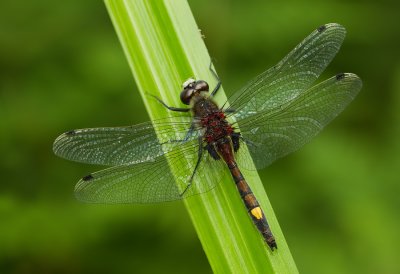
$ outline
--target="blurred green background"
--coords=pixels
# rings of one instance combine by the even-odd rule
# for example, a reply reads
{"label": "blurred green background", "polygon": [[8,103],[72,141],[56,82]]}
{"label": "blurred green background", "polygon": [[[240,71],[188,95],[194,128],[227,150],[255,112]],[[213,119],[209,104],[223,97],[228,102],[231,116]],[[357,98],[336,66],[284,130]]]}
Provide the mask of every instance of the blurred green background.
{"label": "blurred green background", "polygon": [[[52,152],[52,142],[62,132],[75,128],[128,125],[144,121],[148,118],[103,2],[91,0],[52,1],[48,0],[22,1],[3,0],[0,4],[0,173],[0,273],[211,273],[209,265],[182,203],[141,206],[131,205],[118,206],[88,205],[78,203],[73,196],[73,187],[78,178],[101,168],[71,162],[55,157]],[[364,86],[356,100],[314,140],[299,151],[275,163],[271,167],[260,172],[270,199],[299,270],[303,273],[399,273],[400,214],[400,54],[400,1],[234,1],[190,0],[190,4],[211,55],[217,60],[215,66],[223,81],[225,90],[229,95],[254,76],[276,63],[310,32],[323,23],[338,22],[347,28],[348,34],[341,50],[322,78],[341,72],[356,72],[363,80]]]}

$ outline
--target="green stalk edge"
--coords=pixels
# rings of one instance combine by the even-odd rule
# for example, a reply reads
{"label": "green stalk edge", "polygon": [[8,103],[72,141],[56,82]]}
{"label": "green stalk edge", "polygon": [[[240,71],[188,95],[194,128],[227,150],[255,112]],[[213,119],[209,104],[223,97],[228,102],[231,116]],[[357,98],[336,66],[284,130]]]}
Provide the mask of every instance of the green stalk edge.
{"label": "green stalk edge", "polygon": [[[209,70],[210,57],[204,43],[201,34],[186,0],[105,0],[106,5],[149,115],[151,119],[163,118],[171,115],[167,110],[147,94],[150,93],[157,96],[169,105],[182,107],[179,97],[182,83],[190,77],[207,80],[211,89],[215,86],[216,82]],[[235,185],[226,167],[224,178],[216,188],[206,193],[185,199],[184,202],[214,273],[298,273],[296,266],[260,179],[256,172],[241,170],[263,208],[277,241],[278,249],[272,252],[265,243],[249,217],[241,200]],[[226,96],[221,89],[215,99],[219,103],[225,102]],[[177,166],[171,166],[172,172],[180,168]],[[212,180],[213,177],[211,173],[205,180]]]}

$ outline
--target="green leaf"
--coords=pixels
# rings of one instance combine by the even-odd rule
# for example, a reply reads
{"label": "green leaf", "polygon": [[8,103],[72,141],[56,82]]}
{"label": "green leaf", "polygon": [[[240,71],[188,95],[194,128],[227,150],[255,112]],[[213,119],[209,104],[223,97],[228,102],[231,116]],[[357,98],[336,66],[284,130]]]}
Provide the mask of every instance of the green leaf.
{"label": "green leaf", "polygon": [[[104,0],[107,7],[151,119],[162,118],[172,114],[151,97],[147,93],[155,95],[171,106],[184,107],[180,102],[179,95],[182,83],[190,77],[207,80],[211,88],[215,86],[216,82],[209,70],[210,57],[208,53],[187,1],[181,0]],[[277,241],[278,249],[271,251],[252,222],[241,199],[227,168],[224,169],[225,175],[223,181],[212,191],[186,199],[185,204],[214,273],[298,273],[296,267],[272,209],[261,181],[256,172],[242,171],[263,209]],[[222,90],[215,96],[218,103],[224,102],[226,98]],[[213,180],[212,172],[205,180]],[[180,166],[171,166],[172,173]]]}

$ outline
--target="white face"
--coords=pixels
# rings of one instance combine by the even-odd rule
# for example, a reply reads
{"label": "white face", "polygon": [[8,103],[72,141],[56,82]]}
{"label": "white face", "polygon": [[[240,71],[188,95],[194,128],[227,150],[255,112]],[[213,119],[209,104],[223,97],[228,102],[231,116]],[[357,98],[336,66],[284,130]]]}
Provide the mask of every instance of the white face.
{"label": "white face", "polygon": [[195,83],[195,79],[191,78],[189,78],[189,79],[185,81],[182,85],[182,86],[184,89],[188,87],[194,83]]}

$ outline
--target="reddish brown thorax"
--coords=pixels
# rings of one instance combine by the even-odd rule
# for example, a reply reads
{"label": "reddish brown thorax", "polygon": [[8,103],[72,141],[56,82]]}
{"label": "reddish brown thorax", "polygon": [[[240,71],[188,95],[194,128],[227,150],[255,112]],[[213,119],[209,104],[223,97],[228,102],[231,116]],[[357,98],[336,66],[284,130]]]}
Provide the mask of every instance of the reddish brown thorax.
{"label": "reddish brown thorax", "polygon": [[230,136],[233,132],[233,128],[226,120],[225,114],[220,110],[214,102],[206,98],[201,98],[194,102],[193,109],[194,115],[199,121],[201,127],[205,129],[204,140],[209,144],[217,141],[222,138]]}

